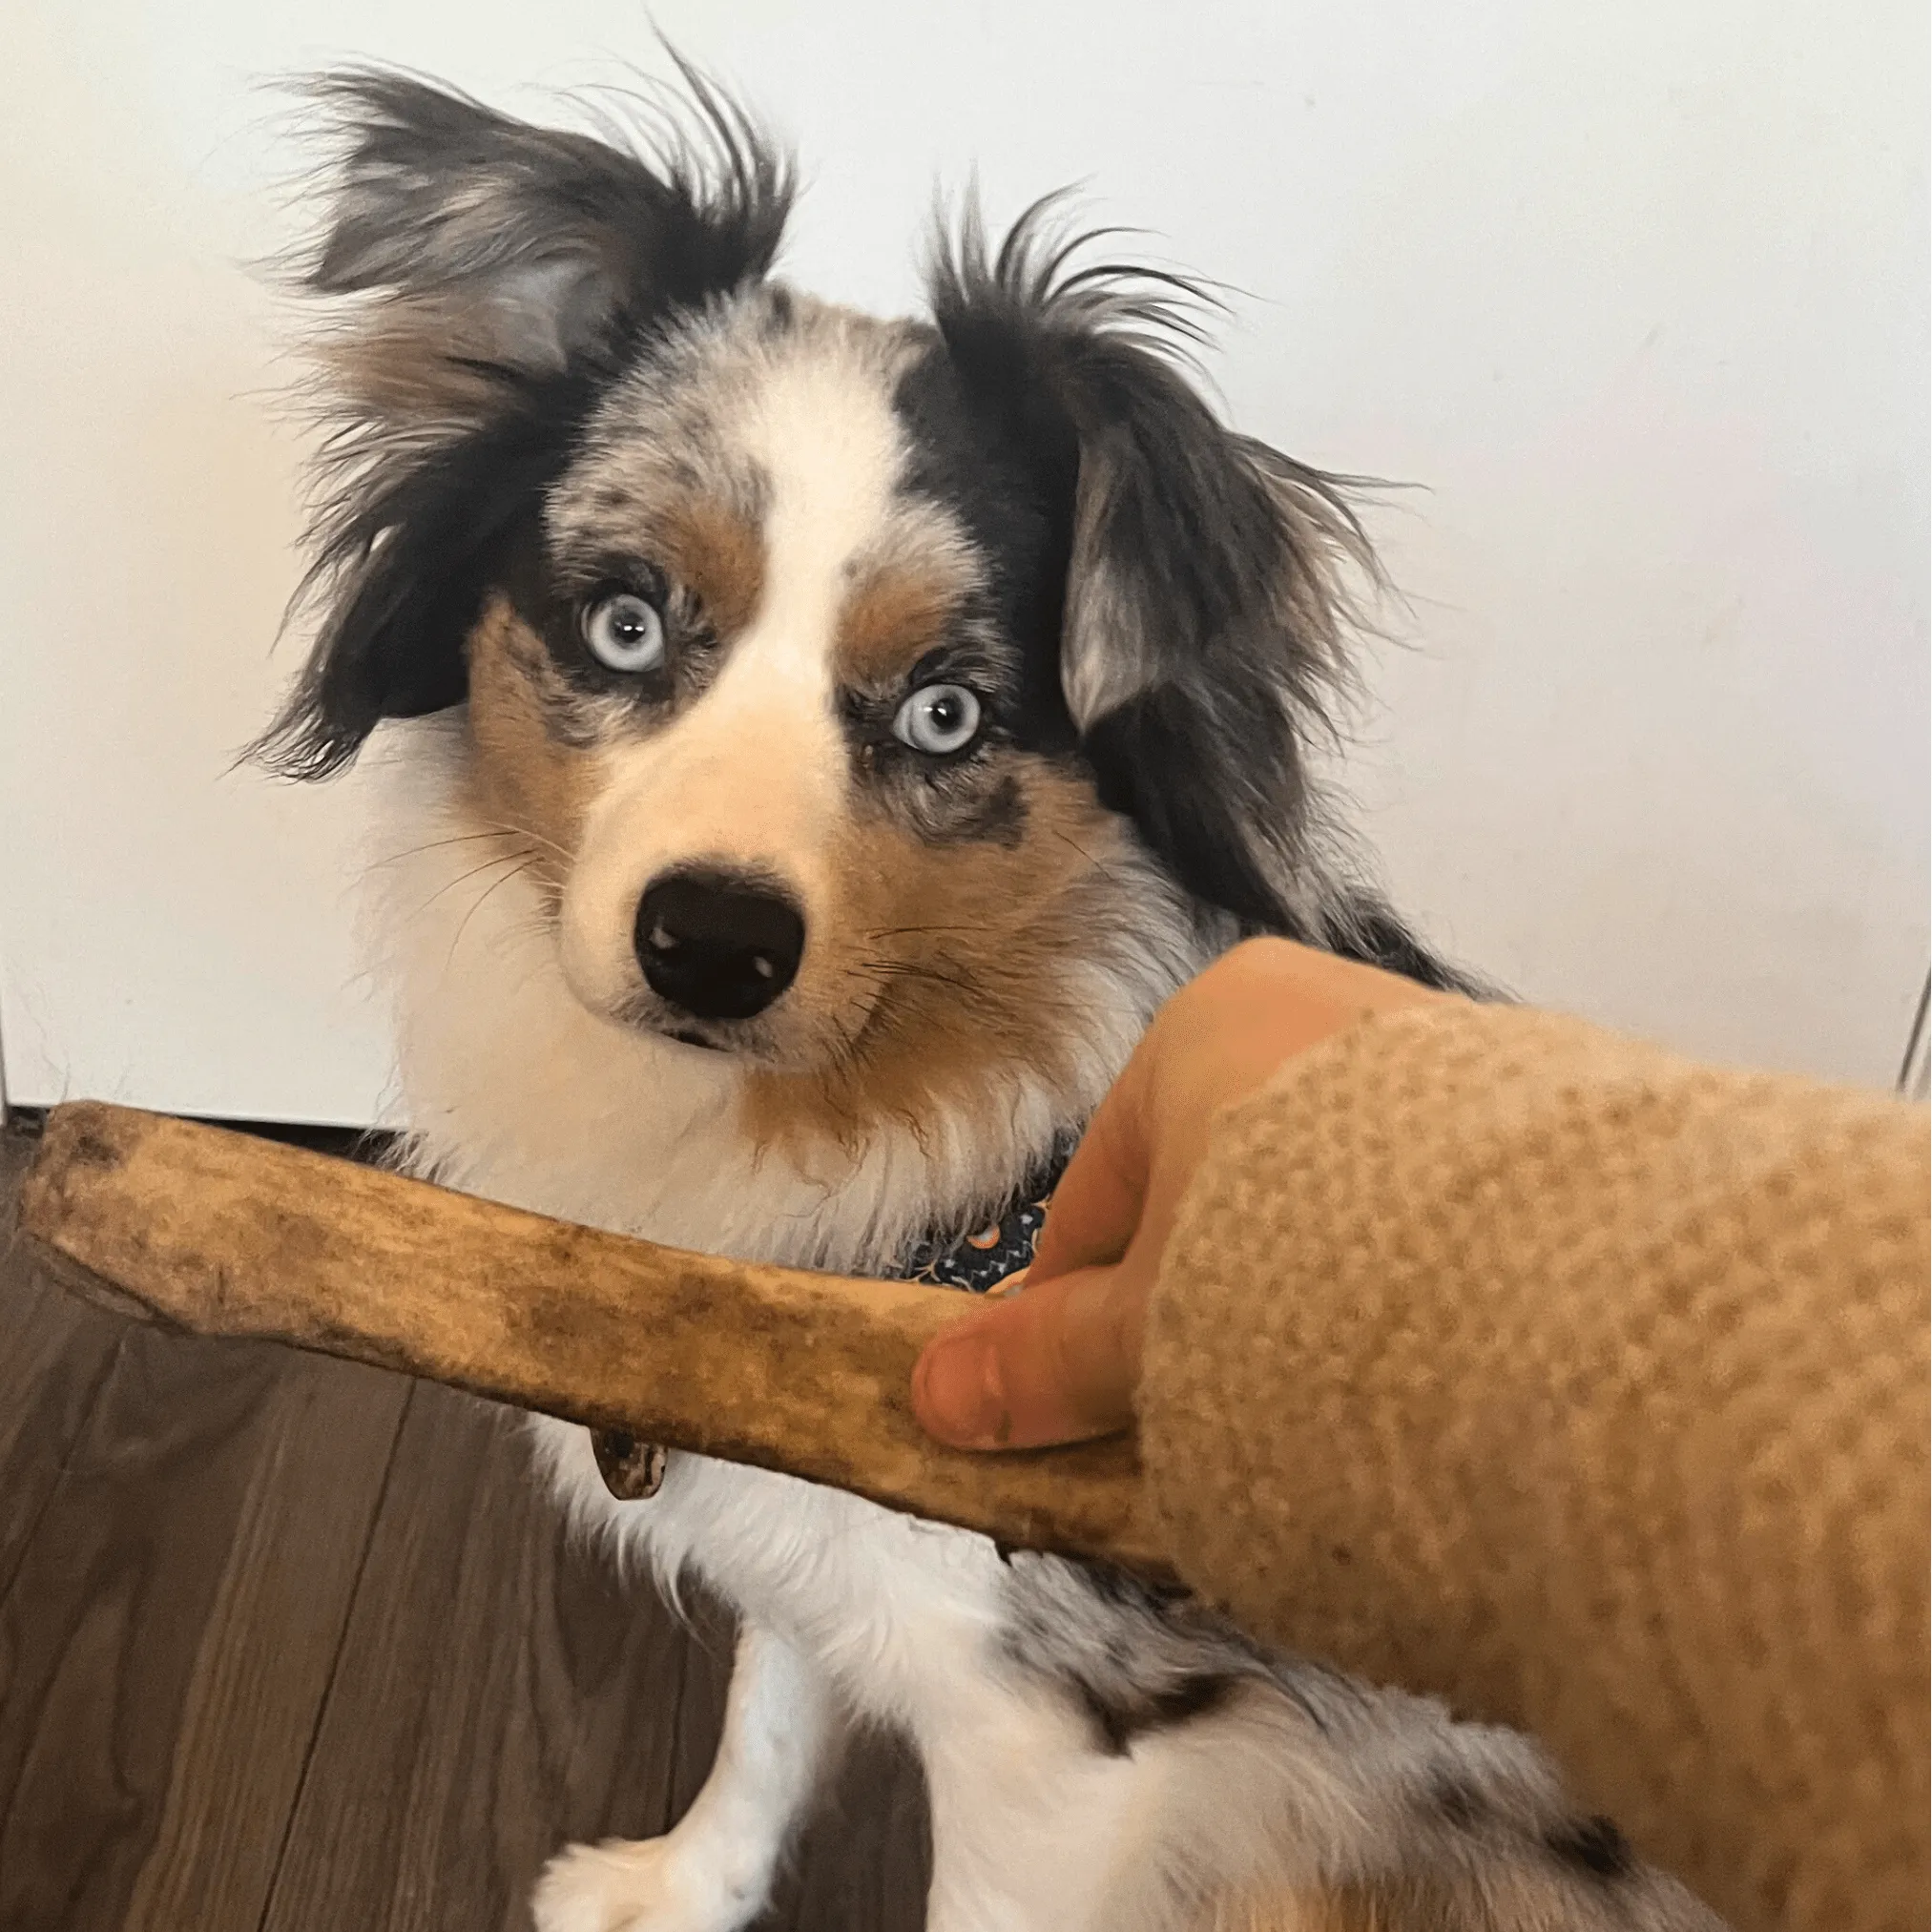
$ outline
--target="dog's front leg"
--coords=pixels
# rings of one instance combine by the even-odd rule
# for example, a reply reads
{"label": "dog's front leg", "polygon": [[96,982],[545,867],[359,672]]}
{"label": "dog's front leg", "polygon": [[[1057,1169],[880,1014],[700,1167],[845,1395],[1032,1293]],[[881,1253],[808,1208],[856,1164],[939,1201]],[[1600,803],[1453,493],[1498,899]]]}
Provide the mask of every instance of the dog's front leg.
{"label": "dog's front leg", "polygon": [[767,1631],[747,1624],[739,1636],[720,1744],[712,1771],[693,1806],[668,1836],[645,1841],[613,1840],[570,1848],[550,1861],[536,1887],[532,1906],[537,1932],[733,1932],[752,1920],[765,1903],[788,1839],[815,1786],[832,1727],[831,1701],[823,1678],[793,1647]]}

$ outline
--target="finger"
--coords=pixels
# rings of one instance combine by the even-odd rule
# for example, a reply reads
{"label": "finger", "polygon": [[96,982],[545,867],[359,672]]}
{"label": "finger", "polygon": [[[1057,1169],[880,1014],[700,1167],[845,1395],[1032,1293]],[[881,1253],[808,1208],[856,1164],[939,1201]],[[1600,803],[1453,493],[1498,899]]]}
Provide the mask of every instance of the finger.
{"label": "finger", "polygon": [[1132,1064],[1101,1102],[1053,1193],[1030,1264],[1030,1278],[1036,1285],[1077,1270],[1115,1262],[1126,1253],[1139,1220],[1146,1188],[1149,1160],[1144,1104],[1146,1074],[1136,1063]]}
{"label": "finger", "polygon": [[1008,1303],[979,1311],[932,1339],[915,1368],[912,1392],[914,1412],[926,1431],[942,1441],[962,1448],[1017,1448],[1080,1441],[1126,1428],[1132,1421],[1147,1291],[1136,1268],[1085,1270],[1027,1290]]}

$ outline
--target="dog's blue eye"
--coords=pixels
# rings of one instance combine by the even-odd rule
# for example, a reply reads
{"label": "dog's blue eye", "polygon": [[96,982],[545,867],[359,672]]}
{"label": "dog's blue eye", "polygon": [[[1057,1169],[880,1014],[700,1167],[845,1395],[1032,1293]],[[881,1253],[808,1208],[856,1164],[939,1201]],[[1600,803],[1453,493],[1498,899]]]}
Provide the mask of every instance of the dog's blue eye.
{"label": "dog's blue eye", "polygon": [[902,741],[921,752],[936,755],[957,752],[971,742],[979,731],[982,715],[980,700],[971,690],[957,684],[934,684],[916,691],[903,704],[894,719],[893,732]]}
{"label": "dog's blue eye", "polygon": [[585,609],[581,627],[586,645],[597,661],[613,672],[634,674],[653,669],[664,655],[664,632],[661,614],[648,599],[632,592],[617,592],[604,596]]}

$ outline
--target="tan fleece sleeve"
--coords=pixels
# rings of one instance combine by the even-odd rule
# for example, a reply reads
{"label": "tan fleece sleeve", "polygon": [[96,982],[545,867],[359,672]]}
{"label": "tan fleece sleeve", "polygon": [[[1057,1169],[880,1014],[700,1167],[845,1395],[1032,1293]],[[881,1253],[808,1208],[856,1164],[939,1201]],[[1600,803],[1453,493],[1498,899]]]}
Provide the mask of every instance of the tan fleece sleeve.
{"label": "tan fleece sleeve", "polygon": [[1580,1792],[1741,1927],[1922,1928],[1927,1909],[1927,1122],[1923,1109],[1796,1081],[1717,1072],[1548,1014],[1445,1004],[1370,1021],[1300,1058],[1222,1122],[1172,1239],[1149,1327],[1141,1425],[1158,1502],[1190,1581],[1256,1631],[1373,1678],[1442,1694],[1460,1714],[1510,1722],[1544,1737]]}

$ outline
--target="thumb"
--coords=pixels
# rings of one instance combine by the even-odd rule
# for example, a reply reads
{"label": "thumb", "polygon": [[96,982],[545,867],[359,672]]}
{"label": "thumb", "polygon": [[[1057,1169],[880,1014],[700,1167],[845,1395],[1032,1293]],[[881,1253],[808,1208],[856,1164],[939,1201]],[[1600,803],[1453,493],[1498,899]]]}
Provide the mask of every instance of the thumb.
{"label": "thumb", "polygon": [[1080,1441],[1120,1430],[1132,1423],[1149,1285],[1132,1256],[1118,1266],[1083,1269],[1032,1287],[965,1318],[929,1340],[913,1372],[912,1406],[924,1428],[941,1441],[962,1448],[1017,1448]]}

